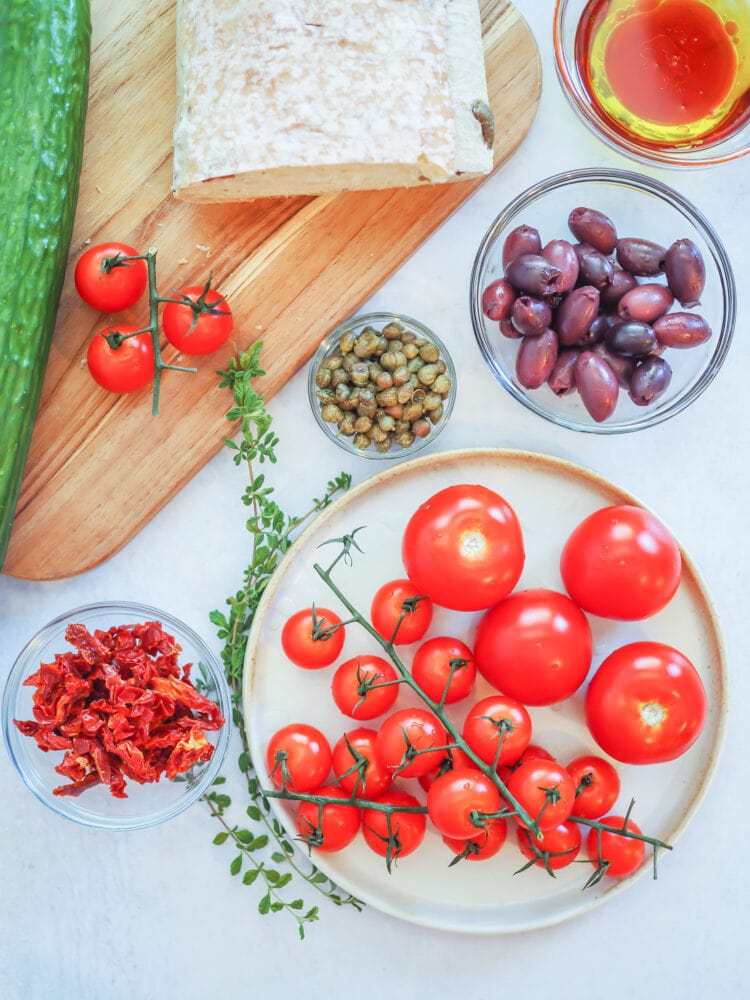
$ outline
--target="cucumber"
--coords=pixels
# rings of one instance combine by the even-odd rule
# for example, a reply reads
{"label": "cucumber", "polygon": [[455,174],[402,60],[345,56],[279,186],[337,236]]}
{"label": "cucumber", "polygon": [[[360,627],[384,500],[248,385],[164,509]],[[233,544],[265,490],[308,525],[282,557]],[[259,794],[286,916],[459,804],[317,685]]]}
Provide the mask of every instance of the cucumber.
{"label": "cucumber", "polygon": [[38,405],[69,252],[80,177],[88,89],[91,25],[89,0],[0,0],[0,162],[2,173],[0,188],[0,285],[0,569],[4,561]]}

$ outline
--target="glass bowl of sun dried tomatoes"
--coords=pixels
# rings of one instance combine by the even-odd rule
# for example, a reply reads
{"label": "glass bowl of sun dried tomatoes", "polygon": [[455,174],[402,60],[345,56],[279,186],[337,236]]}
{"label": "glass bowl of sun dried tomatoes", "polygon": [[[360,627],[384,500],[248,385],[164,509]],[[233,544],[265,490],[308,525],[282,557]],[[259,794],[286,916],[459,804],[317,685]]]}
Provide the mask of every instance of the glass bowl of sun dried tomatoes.
{"label": "glass bowl of sun dried tomatoes", "polygon": [[214,782],[228,746],[230,701],[220,661],[192,629],[165,612],[139,604],[113,602],[79,607],[50,621],[32,638],[18,656],[6,683],[2,706],[3,735],[10,756],[25,784],[41,802],[62,816],[87,826],[115,830],[141,829],[172,818],[196,801]]}

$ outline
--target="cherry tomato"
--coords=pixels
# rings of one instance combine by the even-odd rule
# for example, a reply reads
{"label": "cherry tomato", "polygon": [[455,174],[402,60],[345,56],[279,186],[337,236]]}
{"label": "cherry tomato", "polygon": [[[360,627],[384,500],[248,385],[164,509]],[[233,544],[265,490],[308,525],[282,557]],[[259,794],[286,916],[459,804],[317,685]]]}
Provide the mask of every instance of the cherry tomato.
{"label": "cherry tomato", "polygon": [[275,785],[280,788],[285,787],[293,792],[304,793],[310,792],[325,782],[331,768],[332,760],[331,748],[324,734],[314,727],[304,723],[292,723],[279,730],[272,736],[267,749],[266,760],[269,773]]}
{"label": "cherry tomato", "polygon": [[437,604],[454,610],[473,611],[488,608],[509,594],[520,578],[525,558],[521,528],[514,510],[500,495],[482,486],[463,484],[448,487],[436,493],[421,505],[409,519],[402,540],[402,558],[407,574],[419,592],[427,595]]}
{"label": "cherry tomato", "polygon": [[[351,805],[326,803],[322,804],[303,801],[299,803],[296,818],[296,826],[301,837],[310,847],[322,852],[335,852],[349,845],[354,839],[360,827],[361,813],[359,808]],[[324,785],[315,789],[313,794],[346,800],[350,796],[336,785]]]}
{"label": "cherry tomato", "polygon": [[705,722],[707,703],[704,686],[694,666],[682,653],[670,646],[655,641],[640,641],[620,647],[607,656],[592,677],[586,695],[585,705],[586,721],[593,737],[605,753],[626,764],[650,764],[673,760],[683,754],[697,739]]}
{"label": "cherry tomato", "polygon": [[426,812],[414,796],[399,789],[390,789],[373,801],[378,804],[422,810],[406,812],[396,808],[387,813],[373,808],[364,808],[362,814],[362,830],[365,841],[374,852],[386,858],[389,871],[393,862],[414,852],[423,841],[426,829]]}
{"label": "cherry tomato", "polygon": [[500,817],[487,822],[483,829],[470,837],[458,839],[442,836],[443,842],[451,849],[455,856],[453,864],[458,860],[463,859],[474,861],[484,860],[497,854],[504,845],[507,835],[507,822]]}
{"label": "cherry tomato", "polygon": [[[624,877],[633,873],[641,864],[645,855],[645,842],[607,831],[599,831],[593,828],[588,833],[586,846],[588,858],[595,864],[599,859],[608,863],[605,874],[611,877]],[[605,825],[624,828],[624,817],[616,816],[608,816],[598,821]],[[641,834],[641,830],[632,820],[628,820],[626,829],[633,833]]]}
{"label": "cherry tomato", "polygon": [[524,807],[533,820],[537,822],[540,830],[545,831],[561,824],[570,816],[575,800],[575,786],[568,772],[557,761],[536,758],[527,760],[522,767],[514,771],[508,779],[506,786],[511,795]]}
{"label": "cherry tomato", "polygon": [[522,854],[529,859],[535,859],[535,864],[548,870],[559,870],[574,862],[581,848],[582,840],[580,829],[574,822],[565,821],[559,825],[542,832],[541,840],[534,837],[526,828],[518,826],[516,830],[517,843]]}
{"label": "cherry tomato", "polygon": [[459,747],[454,745],[453,738],[448,734],[447,740],[448,748],[442,752],[442,756],[440,762],[428,772],[419,776],[418,780],[423,789],[427,791],[436,778],[455,768],[462,767],[472,767],[476,766],[469,756]]}
{"label": "cherry tomato", "polygon": [[447,742],[447,733],[437,717],[427,710],[419,708],[405,708],[394,712],[384,720],[380,727],[376,741],[376,751],[378,758],[391,774],[403,777],[418,777],[438,766],[444,755],[444,748]]}
{"label": "cherry tomato", "polygon": [[525,706],[516,700],[504,695],[498,694],[488,696],[475,704],[467,714],[463,726],[462,735],[469,748],[486,763],[496,768],[500,765],[515,762],[524,752],[529,743],[532,727],[531,718]]}
{"label": "cherry tomato", "polygon": [[306,669],[317,669],[330,665],[340,655],[345,639],[345,629],[336,613],[326,608],[313,606],[296,612],[284,624],[281,636],[282,647],[286,656],[296,665]]}
{"label": "cherry tomato", "polygon": [[162,316],[162,324],[166,338],[177,349],[187,355],[205,355],[213,352],[225,344],[233,329],[232,313],[225,299],[215,290],[207,285],[203,287],[195,286],[183,288],[177,293],[179,297],[165,305]]}
{"label": "cherry tomato", "polygon": [[611,763],[603,758],[593,755],[584,755],[573,760],[565,766],[576,786],[576,797],[573,809],[573,814],[582,818],[597,819],[609,811],[617,800],[620,790],[620,781],[617,771]]}
{"label": "cherry tomato", "polygon": [[340,711],[349,717],[360,720],[369,720],[381,715],[390,710],[397,699],[399,687],[397,674],[391,663],[376,655],[367,654],[348,659],[338,666],[333,676],[331,687],[333,698]]}
{"label": "cherry tomato", "polygon": [[494,687],[526,705],[539,706],[560,702],[574,693],[586,678],[592,658],[592,634],[587,618],[568,596],[555,591],[539,588],[515,592],[485,613],[480,620],[474,644],[474,653],[477,669]]}
{"label": "cherry tomato", "polygon": [[87,353],[87,363],[90,374],[101,387],[111,392],[121,394],[133,392],[143,388],[153,381],[155,369],[154,353],[151,335],[147,333],[136,333],[141,327],[130,324],[119,324],[99,332],[90,342]]}
{"label": "cherry tomato", "polygon": [[138,256],[138,251],[127,244],[112,242],[90,247],[79,259],[74,270],[74,282],[79,295],[89,306],[101,312],[116,312],[134,305],[144,292],[147,284],[147,265],[143,259],[127,261],[121,258]]}
{"label": "cherry tomato", "polygon": [[432,701],[447,704],[454,703],[468,696],[473,689],[476,673],[472,652],[467,645],[460,640],[449,636],[436,636],[425,641],[416,651],[413,657],[411,667],[412,677]]}
{"label": "cherry tomato", "polygon": [[375,750],[376,731],[362,727],[344,734],[333,748],[333,773],[340,786],[350,795],[356,793],[358,797],[371,799],[376,797],[390,787],[393,778],[377,758]]}
{"label": "cherry tomato", "polygon": [[574,602],[589,613],[617,620],[639,620],[657,613],[672,599],[679,585],[681,576],[681,554],[677,543],[665,527],[654,515],[636,506],[623,504],[602,508],[584,519],[573,531],[562,550],[560,569],[565,588]]}
{"label": "cherry tomato", "polygon": [[410,580],[401,578],[388,582],[380,587],[373,598],[371,606],[371,622],[376,631],[386,640],[393,641],[394,645],[406,645],[421,640],[429,628],[433,613],[433,605],[428,597],[420,595]]}
{"label": "cherry tomato", "polygon": [[481,814],[492,814],[500,811],[502,804],[500,793],[492,781],[476,768],[464,767],[453,769],[435,779],[429,789],[427,797],[428,816],[440,834],[461,840],[475,836],[487,821],[481,820]]}

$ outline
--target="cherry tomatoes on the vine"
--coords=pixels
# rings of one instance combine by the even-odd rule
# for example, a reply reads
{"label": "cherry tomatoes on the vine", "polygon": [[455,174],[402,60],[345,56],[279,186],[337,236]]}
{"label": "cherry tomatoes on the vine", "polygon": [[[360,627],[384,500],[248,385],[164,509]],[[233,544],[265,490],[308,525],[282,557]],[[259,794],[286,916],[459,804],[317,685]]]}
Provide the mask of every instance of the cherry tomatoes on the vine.
{"label": "cherry tomatoes on the vine", "polygon": [[390,773],[403,777],[418,777],[427,773],[437,766],[444,757],[447,740],[447,734],[441,722],[429,711],[418,707],[398,710],[389,715],[381,724],[376,741],[376,751],[378,758]]}
{"label": "cherry tomatoes on the vine", "polygon": [[110,392],[121,394],[133,392],[143,388],[153,381],[155,370],[155,363],[152,339],[149,333],[137,333],[141,328],[131,324],[119,324],[99,332],[90,342],[87,353],[87,365],[90,373],[99,386]]}
{"label": "cherry tomatoes on the vine", "polygon": [[[536,758],[528,760],[510,775],[506,783],[508,791],[538,825],[540,830],[545,831],[561,824],[571,815],[575,800],[575,786],[572,779],[564,767],[553,760]],[[524,825],[518,816],[518,823]]]}
{"label": "cherry tomatoes on the vine", "polygon": [[[302,801],[299,805],[296,816],[296,826],[302,840],[310,847],[322,852],[335,852],[349,845],[354,839],[360,827],[361,811],[358,807],[349,804],[317,803]],[[350,798],[345,791],[334,785],[324,785],[315,789],[312,794],[345,800]]]}
{"label": "cherry tomatoes on the vine", "polygon": [[436,636],[423,642],[416,651],[412,659],[411,669],[412,677],[431,700],[437,703],[451,704],[463,699],[471,693],[475,682],[476,670],[471,649],[461,640],[448,636]]}
{"label": "cherry tomatoes on the vine", "polygon": [[531,718],[525,706],[518,701],[505,695],[498,694],[488,696],[475,704],[467,714],[463,726],[462,735],[468,747],[487,764],[494,767],[515,762],[524,752],[529,743],[532,727]]}
{"label": "cherry tomatoes on the vine", "polygon": [[226,343],[233,329],[233,317],[229,306],[224,298],[215,290],[207,286],[193,286],[184,288],[177,293],[178,297],[165,305],[162,316],[162,324],[166,338],[175,348],[187,355],[204,355],[212,353]]}
{"label": "cherry tomatoes on the vine", "polygon": [[427,797],[428,815],[436,829],[443,835],[456,839],[473,838],[491,818],[500,818],[489,815],[486,820],[482,818],[484,814],[493,814],[499,812],[502,806],[501,796],[496,786],[485,774],[473,767],[454,768],[436,779],[430,786]]}
{"label": "cherry tomatoes on the vine", "polygon": [[371,605],[371,623],[381,637],[398,645],[409,644],[421,640],[429,628],[433,613],[432,601],[427,597],[420,594],[410,580],[400,578],[383,584],[374,595]]}
{"label": "cherry tomatoes on the vine", "polygon": [[381,715],[390,710],[397,699],[399,687],[397,673],[391,664],[383,658],[376,655],[368,654],[347,659],[337,667],[332,679],[331,688],[334,701],[343,714],[357,720],[369,720]]}
{"label": "cherry tomatoes on the vine", "polygon": [[127,260],[122,258],[139,257],[138,250],[126,244],[117,242],[110,242],[90,247],[77,261],[74,273],[74,282],[79,295],[89,306],[101,312],[113,313],[127,308],[136,303],[143,293],[147,284],[147,265],[143,259]]}
{"label": "cherry tomatoes on the vine", "polygon": [[284,624],[281,635],[281,642],[284,653],[294,664],[306,669],[316,669],[331,665],[341,652],[345,639],[345,629],[336,613],[326,608],[313,606],[294,613]]}
{"label": "cherry tomatoes on the vine", "polygon": [[[607,863],[605,874],[611,877],[624,877],[636,871],[643,861],[645,854],[645,845],[644,841],[608,831],[602,831],[592,828],[588,833],[586,845],[588,858],[595,864],[602,862]],[[608,816],[598,821],[605,826],[624,828],[624,817],[616,816]],[[641,835],[641,830],[632,820],[628,820],[626,829],[632,833]]]}
{"label": "cherry tomatoes on the vine", "polygon": [[672,599],[680,583],[682,562],[679,546],[664,525],[652,513],[633,505],[621,504],[603,508],[586,517],[572,532],[562,550],[560,569],[565,589],[576,604],[589,613],[617,620],[639,620],[657,613]]}
{"label": "cherry tomatoes on the vine", "polygon": [[307,793],[324,783],[330,771],[332,762],[332,752],[327,738],[316,727],[303,723],[294,723],[286,726],[276,732],[272,737],[267,748],[266,761],[270,777],[277,787],[300,793]]}
{"label": "cherry tomatoes on the vine", "polygon": [[408,576],[419,592],[427,595],[437,604],[454,610],[473,611],[487,608],[507,596],[520,578],[525,558],[521,527],[513,508],[498,494],[480,485],[461,484],[447,487],[429,498],[410,516],[402,540],[402,560]]}
{"label": "cherry tomatoes on the vine", "polygon": [[582,818],[597,819],[610,810],[617,800],[620,790],[620,780],[616,769],[609,761],[594,755],[585,755],[576,758],[565,766],[576,786],[576,797],[573,809],[573,814]]}
{"label": "cherry tomatoes on the vine", "polygon": [[485,826],[470,837],[457,839],[443,835],[442,840],[451,850],[455,856],[454,863],[458,860],[480,861],[496,855],[504,845],[507,835],[507,822],[500,817],[487,822]]}
{"label": "cherry tomatoes on the vine", "polygon": [[517,843],[522,854],[530,860],[535,860],[535,864],[546,869],[559,870],[574,862],[581,848],[582,839],[579,827],[573,821],[565,821],[559,825],[544,831],[540,839],[533,836],[526,828],[518,826],[516,830]]}
{"label": "cherry tomatoes on the vine", "polygon": [[340,786],[351,795],[355,793],[360,798],[374,798],[389,788],[392,782],[391,774],[378,759],[375,750],[376,731],[362,727],[344,734],[333,748],[333,773]]}
{"label": "cherry tomatoes on the vine", "polygon": [[426,829],[426,810],[412,794],[393,788],[373,800],[375,805],[396,807],[387,812],[376,808],[365,807],[362,812],[362,830],[365,841],[374,852],[386,858],[386,863],[389,870],[394,862],[414,852],[423,841]]}
{"label": "cherry tomatoes on the vine", "polygon": [[440,776],[455,768],[464,767],[476,767],[475,763],[460,747],[453,745],[453,739],[449,734],[447,740],[448,748],[442,752],[442,756],[438,764],[434,768],[418,777],[419,783],[426,792],[432,783]]}

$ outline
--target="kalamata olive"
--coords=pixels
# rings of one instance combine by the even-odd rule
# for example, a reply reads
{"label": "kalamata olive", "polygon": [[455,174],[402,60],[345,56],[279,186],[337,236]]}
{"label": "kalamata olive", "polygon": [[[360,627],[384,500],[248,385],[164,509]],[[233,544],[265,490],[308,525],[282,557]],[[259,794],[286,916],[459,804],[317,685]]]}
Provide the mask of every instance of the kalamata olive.
{"label": "kalamata olive", "polygon": [[611,261],[598,250],[587,244],[575,244],[575,249],[579,263],[579,273],[578,280],[581,285],[590,285],[601,290],[612,282],[614,273],[614,267]]}
{"label": "kalamata olive", "polygon": [[631,272],[623,270],[618,267],[614,267],[612,281],[601,290],[601,306],[606,310],[614,310],[624,294],[634,288],[638,283],[636,278]]}
{"label": "kalamata olive", "polygon": [[616,353],[636,357],[649,354],[657,345],[656,335],[652,327],[648,324],[633,320],[626,320],[616,325],[605,333],[605,341],[608,347]]}
{"label": "kalamata olive", "polygon": [[565,296],[555,314],[554,327],[558,334],[561,346],[571,346],[580,342],[597,316],[600,298],[598,290],[590,286],[580,286]]}
{"label": "kalamata olive", "polygon": [[620,300],[617,309],[618,315],[624,319],[632,319],[651,324],[670,309],[674,302],[674,298],[670,290],[663,285],[655,283],[644,283],[633,288],[624,294]]}
{"label": "kalamata olive", "polygon": [[617,240],[616,249],[617,261],[623,269],[637,276],[653,276],[663,271],[666,252],[664,247],[648,240],[636,238],[622,238]]}
{"label": "kalamata olive", "polygon": [[520,339],[522,335],[513,325],[510,318],[506,318],[500,321],[499,326],[500,331],[503,336],[509,339]]}
{"label": "kalamata olive", "polygon": [[551,390],[559,397],[570,394],[576,390],[575,368],[579,352],[572,348],[565,348],[559,352],[552,371],[548,379],[548,384]]}
{"label": "kalamata olive", "polygon": [[654,329],[659,343],[666,347],[677,348],[689,348],[703,343],[711,337],[712,331],[706,319],[698,314],[682,312],[673,312],[659,318],[654,324]]}
{"label": "kalamata olive", "polygon": [[524,225],[519,225],[510,232],[503,243],[502,262],[504,268],[515,258],[523,254],[540,254],[542,244],[540,235],[537,229]]}
{"label": "kalamata olive", "polygon": [[619,384],[614,371],[604,359],[592,351],[582,351],[576,360],[575,373],[576,384],[583,403],[590,416],[597,422],[605,421],[614,411],[619,393]]}
{"label": "kalamata olive", "polygon": [[521,385],[529,389],[536,389],[543,385],[549,378],[556,362],[558,350],[558,337],[554,330],[548,329],[538,337],[523,337],[516,359],[516,374]]}
{"label": "kalamata olive", "polygon": [[627,357],[613,352],[603,342],[599,342],[591,348],[592,351],[607,362],[614,372],[620,385],[624,388],[629,388],[630,378],[635,368],[636,362],[634,358]]}
{"label": "kalamata olive", "polygon": [[515,289],[537,297],[542,297],[556,292],[561,273],[559,268],[549,263],[539,254],[524,253],[511,260],[505,268],[505,276]]}
{"label": "kalamata olive", "polygon": [[615,225],[608,217],[598,210],[582,207],[578,207],[571,212],[568,219],[569,228],[573,234],[580,242],[589,244],[602,253],[606,255],[610,254],[614,249],[617,238]]}
{"label": "kalamata olive", "polygon": [[577,346],[584,347],[590,347],[600,342],[604,337],[607,330],[612,328],[620,321],[617,317],[603,313],[599,313],[583,336],[577,342]]}
{"label": "kalamata olive", "polygon": [[537,336],[549,327],[552,317],[552,311],[549,305],[541,299],[537,299],[530,296],[520,296],[514,301],[511,313],[511,322],[518,332],[525,336]]}
{"label": "kalamata olive", "polygon": [[704,260],[700,251],[691,239],[680,239],[671,244],[666,253],[665,270],[668,284],[675,297],[684,308],[698,305],[705,286],[706,273]]}
{"label": "kalamata olive", "polygon": [[489,319],[499,321],[509,316],[516,294],[509,282],[503,279],[498,279],[487,286],[482,295],[482,308],[484,313]]}
{"label": "kalamata olive", "polygon": [[573,246],[568,240],[556,239],[546,243],[540,254],[550,263],[559,268],[561,276],[558,282],[557,291],[561,293],[568,292],[574,288],[578,279],[579,269],[578,257]]}
{"label": "kalamata olive", "polygon": [[629,394],[634,403],[641,406],[647,406],[664,393],[671,381],[672,373],[670,365],[663,358],[653,356],[645,359],[637,365],[630,379]]}

